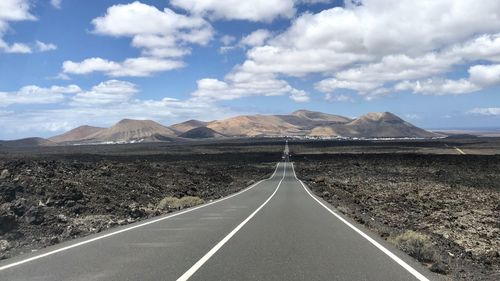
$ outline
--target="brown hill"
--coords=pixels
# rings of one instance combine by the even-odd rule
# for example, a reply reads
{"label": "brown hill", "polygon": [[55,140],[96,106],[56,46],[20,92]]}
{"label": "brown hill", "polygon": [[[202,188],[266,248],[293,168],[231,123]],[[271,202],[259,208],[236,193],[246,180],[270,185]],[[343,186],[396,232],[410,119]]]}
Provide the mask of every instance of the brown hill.
{"label": "brown hill", "polygon": [[176,136],[176,133],[171,129],[151,120],[141,120],[123,119],[112,127],[96,132],[88,137],[88,142],[123,142],[146,141],[158,141],[166,137],[170,138]]}
{"label": "brown hill", "polygon": [[405,137],[418,138],[428,138],[441,136],[417,127],[393,114],[388,112],[377,112],[375,113],[369,113],[358,118],[346,124],[334,124],[326,126],[321,126],[314,128],[309,135],[316,136],[333,136],[352,137],[375,138],[401,138]]}
{"label": "brown hill", "polygon": [[254,115],[240,116],[218,121],[211,122],[206,126],[225,135],[232,136],[245,136],[249,137],[258,136],[272,136],[295,135],[307,135],[313,128],[321,125],[344,124],[352,121],[352,119],[342,116],[304,110],[298,110],[289,115]]}
{"label": "brown hill", "polygon": [[197,120],[190,120],[170,126],[169,127],[169,128],[181,134],[193,129],[200,127],[204,127],[208,125],[209,123],[210,122],[206,122]]}
{"label": "brown hill", "polygon": [[105,128],[96,127],[84,125],[71,130],[63,134],[59,135],[49,138],[49,140],[54,142],[57,143],[65,143],[78,142],[90,138],[88,137],[99,132],[105,130]]}
{"label": "brown hill", "polygon": [[284,118],[280,116],[270,115],[248,115],[246,116],[240,116],[218,121],[214,121],[207,125],[207,127],[228,136],[242,136],[246,137],[263,136],[297,135],[303,133],[300,127],[288,121]]}
{"label": "brown hill", "polygon": [[299,110],[294,112],[290,115],[296,116],[303,119],[309,120],[315,122],[327,122],[346,123],[352,121],[352,119],[343,116],[337,115],[328,114],[320,112],[316,112],[307,110]]}
{"label": "brown hill", "polygon": [[[401,138],[405,137],[418,138],[424,138],[437,137],[442,135],[429,132],[414,126],[389,112],[377,113],[370,113],[353,120],[343,116],[329,114],[304,110],[300,110],[288,115],[251,115],[239,116],[222,120],[207,122],[192,120],[166,127],[151,120],[135,120],[125,119],[108,129],[84,126],[75,129],[65,134],[50,139],[61,143],[73,142],[88,143],[107,143],[173,141],[179,137],[192,139],[201,138],[240,137],[273,136],[310,136],[333,137],[337,136],[346,137],[373,138]],[[95,133],[87,134],[94,129]]]}
{"label": "brown hill", "polygon": [[436,137],[438,135],[419,128],[391,113],[387,112],[381,113],[369,113],[354,120],[346,125],[346,127],[355,131],[357,136],[370,137],[412,137],[425,138]]}
{"label": "brown hill", "polygon": [[33,137],[31,138],[26,138],[15,140],[4,141],[0,141],[0,146],[7,147],[15,148],[18,147],[26,147],[47,146],[52,146],[57,144],[47,139],[37,137]]}

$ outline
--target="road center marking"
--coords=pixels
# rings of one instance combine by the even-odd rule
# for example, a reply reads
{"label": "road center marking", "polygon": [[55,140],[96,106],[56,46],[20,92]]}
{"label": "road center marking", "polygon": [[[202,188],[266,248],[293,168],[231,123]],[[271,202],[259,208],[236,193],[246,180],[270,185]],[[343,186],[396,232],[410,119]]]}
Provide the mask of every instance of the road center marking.
{"label": "road center marking", "polygon": [[261,183],[266,180],[272,179],[275,175],[280,163],[277,163],[276,167],[273,174],[268,179],[260,180],[259,182],[255,183],[247,188],[229,196],[195,207],[164,217],[162,217],[135,225],[116,231],[96,237],[86,240],[64,247],[25,259],[5,265],[0,267],[0,271],[33,261],[80,246],[115,235],[148,225],[158,222],[200,209],[223,201],[231,198],[241,194],[253,188]]}
{"label": "road center marking", "polygon": [[190,268],[180,277],[176,281],[186,281],[194,274],[219,250],[249,221],[272,199],[277,192],[281,185],[281,184],[285,177],[286,171],[286,162],[284,162],[283,176],[276,188],[269,198],[261,205],[249,216],[235,228],[225,237],[219,242],[208,252]]}
{"label": "road center marking", "polygon": [[341,221],[360,235],[367,240],[376,247],[405,269],[420,281],[430,281],[428,279],[416,270],[379,243],[349,222],[334,212],[323,203],[314,196],[312,194],[301,180],[298,179],[295,172],[293,162],[292,164],[292,169],[295,177],[297,181],[299,181],[302,186],[311,198],[312,198],[329,212]]}

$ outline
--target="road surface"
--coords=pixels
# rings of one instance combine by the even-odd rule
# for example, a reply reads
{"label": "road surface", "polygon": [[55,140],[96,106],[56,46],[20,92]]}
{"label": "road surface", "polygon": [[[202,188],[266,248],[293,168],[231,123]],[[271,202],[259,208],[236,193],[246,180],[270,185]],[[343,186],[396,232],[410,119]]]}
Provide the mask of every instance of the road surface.
{"label": "road surface", "polygon": [[[274,173],[271,177],[229,197],[190,209],[93,235],[0,262],[0,280],[222,280],[434,280],[434,276],[409,257],[395,249],[362,227],[338,214],[328,204],[311,194],[301,182],[296,178],[292,163],[279,162]],[[288,156],[288,145],[285,151]]]}

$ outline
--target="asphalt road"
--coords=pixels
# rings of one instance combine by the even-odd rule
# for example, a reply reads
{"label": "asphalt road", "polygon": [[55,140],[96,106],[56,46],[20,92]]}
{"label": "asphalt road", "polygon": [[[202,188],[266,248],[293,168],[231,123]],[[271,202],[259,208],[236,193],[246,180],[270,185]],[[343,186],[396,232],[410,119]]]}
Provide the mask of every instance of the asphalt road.
{"label": "asphalt road", "polygon": [[404,254],[395,249],[362,227],[339,214],[320,199],[312,195],[295,176],[292,163],[281,161],[272,177],[224,199],[183,211],[134,224],[55,246],[30,254],[0,262],[0,280],[220,280],[432,280],[436,277]]}

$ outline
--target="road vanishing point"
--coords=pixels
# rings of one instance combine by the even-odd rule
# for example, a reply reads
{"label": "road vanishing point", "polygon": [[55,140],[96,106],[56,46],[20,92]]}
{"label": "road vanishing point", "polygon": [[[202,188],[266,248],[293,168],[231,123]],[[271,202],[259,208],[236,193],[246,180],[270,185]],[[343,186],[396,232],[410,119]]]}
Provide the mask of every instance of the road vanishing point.
{"label": "road vanishing point", "polygon": [[296,177],[293,164],[289,160],[289,149],[286,143],[282,162],[278,163],[272,176],[230,196],[195,207],[55,245],[33,253],[22,255],[0,262],[0,280],[204,280],[434,280],[435,276],[417,262],[362,226],[338,213],[334,208],[315,195]]}

